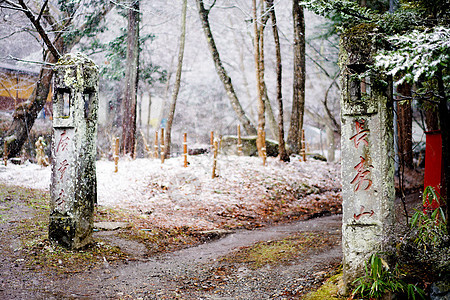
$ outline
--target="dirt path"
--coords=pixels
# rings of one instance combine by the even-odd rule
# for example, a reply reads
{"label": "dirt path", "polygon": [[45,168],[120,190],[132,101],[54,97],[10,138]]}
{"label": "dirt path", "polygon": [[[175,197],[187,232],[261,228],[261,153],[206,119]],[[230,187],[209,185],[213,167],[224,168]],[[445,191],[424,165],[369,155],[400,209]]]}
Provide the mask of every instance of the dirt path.
{"label": "dirt path", "polygon": [[[20,259],[8,260],[9,255],[3,256],[1,282],[0,299],[185,299],[272,299],[299,298],[307,291],[322,281],[341,261],[340,238],[340,216],[331,216],[256,230],[241,230],[217,240],[197,246],[151,258],[111,265],[105,258],[103,266],[81,273],[50,276],[27,270],[21,263]],[[309,234],[309,238],[318,235],[322,236],[321,242],[323,246],[310,250],[300,251],[286,260],[255,267],[250,262],[232,258],[235,254],[261,241],[265,241],[266,245],[297,235],[294,241],[304,240],[302,233]],[[13,239],[2,239],[2,253],[6,253],[6,248],[11,249]],[[131,242],[117,241],[124,247],[133,248],[139,252],[139,245],[135,245]]]}

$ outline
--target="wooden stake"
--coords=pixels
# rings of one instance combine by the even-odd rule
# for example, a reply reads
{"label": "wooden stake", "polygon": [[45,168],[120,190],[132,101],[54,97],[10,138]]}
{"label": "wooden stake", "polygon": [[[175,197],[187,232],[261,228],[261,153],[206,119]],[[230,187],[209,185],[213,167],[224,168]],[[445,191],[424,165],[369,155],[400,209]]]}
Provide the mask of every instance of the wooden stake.
{"label": "wooden stake", "polygon": [[217,162],[218,146],[218,142],[216,141],[214,141],[213,146],[214,151],[213,158],[213,162],[212,179],[218,177],[216,173]]}
{"label": "wooden stake", "polygon": [[161,156],[160,154],[161,159],[161,163],[163,164],[165,159],[165,153],[164,136],[164,128],[161,128],[160,146],[161,152]]}
{"label": "wooden stake", "polygon": [[159,153],[158,149],[159,151],[158,142],[159,144],[158,137],[158,132],[156,129],[155,133],[154,150],[154,158],[159,158]]}
{"label": "wooden stake", "polygon": [[267,165],[266,164],[267,155],[266,148],[265,136],[265,132],[264,131],[260,134],[262,135],[262,143],[263,141],[262,145],[263,145],[261,149],[263,162],[263,166]]}
{"label": "wooden stake", "polygon": [[242,146],[241,133],[240,124],[237,125],[238,141],[237,147],[238,155],[241,156],[242,156],[243,152],[242,154]]}
{"label": "wooden stake", "polygon": [[302,130],[302,134],[301,147],[301,152],[300,152],[302,156],[304,162],[305,161],[306,163],[306,147],[305,138],[305,134],[304,130]]}
{"label": "wooden stake", "polygon": [[184,155],[183,153],[184,159],[184,167],[186,168],[188,166],[187,155],[187,133],[184,133],[183,149]]}
{"label": "wooden stake", "polygon": [[113,172],[117,173],[118,171],[119,152],[119,139],[117,136],[115,140],[115,144],[114,155],[113,155],[115,166],[115,171]]}

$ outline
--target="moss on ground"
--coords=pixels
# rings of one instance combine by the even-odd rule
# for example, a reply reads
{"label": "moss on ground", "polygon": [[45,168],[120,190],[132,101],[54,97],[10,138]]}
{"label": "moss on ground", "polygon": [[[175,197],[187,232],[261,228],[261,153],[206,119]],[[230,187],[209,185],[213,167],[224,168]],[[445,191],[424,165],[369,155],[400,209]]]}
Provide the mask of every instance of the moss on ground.
{"label": "moss on ground", "polygon": [[[95,239],[93,243],[81,250],[69,250],[48,241],[49,206],[50,196],[48,192],[16,186],[0,184],[0,223],[7,225],[1,233],[2,239],[13,239],[18,242],[14,247],[15,259],[23,260],[26,267],[31,270],[38,270],[46,273],[65,273],[80,272],[110,263],[132,259],[128,254],[118,248],[112,246],[102,239]],[[147,255],[153,255],[158,253],[172,251],[204,242],[206,238],[186,227],[174,228],[156,228],[146,223],[142,216],[130,212],[126,210],[98,206],[95,211],[94,222],[108,222],[119,221],[131,223],[128,228],[115,231],[113,235],[126,240],[136,241],[145,245],[147,249]],[[9,213],[12,209],[15,213]]]}
{"label": "moss on ground", "polygon": [[306,300],[328,300],[343,299],[347,299],[338,295],[339,291],[343,284],[342,277],[342,270],[341,272],[331,277],[318,289],[314,291],[307,294],[304,298]]}
{"label": "moss on ground", "polygon": [[[108,263],[127,259],[128,255],[122,251],[117,247],[113,247],[100,240],[96,240],[91,244],[83,249],[79,250],[69,250],[48,241],[49,205],[50,197],[48,192],[15,186],[11,186],[0,184],[0,202],[5,212],[2,216],[2,220],[7,225],[2,231],[2,241],[9,239],[15,241],[15,248],[13,252],[14,258],[24,262],[24,265],[30,270],[37,270],[49,274],[54,274],[80,272]],[[111,209],[108,216],[112,219],[119,219],[123,216],[117,214]],[[14,209],[14,213],[7,212]],[[100,216],[105,220],[104,216]]]}
{"label": "moss on ground", "polygon": [[308,252],[317,250],[328,245],[330,241],[328,235],[322,232],[305,232],[292,235],[280,240],[258,242],[251,246],[242,248],[235,252],[220,259],[222,263],[240,263],[247,264],[249,268],[254,269],[260,268],[266,265],[285,264],[298,258]]}

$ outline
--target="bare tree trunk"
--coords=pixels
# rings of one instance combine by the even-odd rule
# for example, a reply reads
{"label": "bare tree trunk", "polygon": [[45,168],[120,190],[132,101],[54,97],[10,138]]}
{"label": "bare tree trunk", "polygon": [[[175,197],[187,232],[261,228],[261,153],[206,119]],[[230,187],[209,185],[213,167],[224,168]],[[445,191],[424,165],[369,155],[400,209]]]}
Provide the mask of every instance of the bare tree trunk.
{"label": "bare tree trunk", "polygon": [[291,119],[287,142],[292,153],[299,154],[301,149],[301,133],[303,125],[303,120],[305,100],[305,28],[304,11],[297,1],[293,0],[293,9],[292,9],[294,24],[294,40],[293,49],[294,53],[293,70],[294,68],[293,77],[293,95]]}
{"label": "bare tree trunk", "polygon": [[[408,101],[407,103],[403,103],[397,102],[397,111],[398,119],[397,117],[398,139],[398,145],[399,161],[400,165],[409,168],[413,168],[412,138],[412,112],[411,103]],[[404,83],[398,86],[397,90],[401,95],[411,97],[411,87],[408,83]]]}
{"label": "bare tree trunk", "polygon": [[425,116],[426,130],[429,131],[434,131],[439,130],[438,104],[425,102],[422,104],[425,106],[424,109]]}
{"label": "bare tree trunk", "polygon": [[278,140],[278,136],[279,134],[277,124],[272,107],[269,96],[268,97],[267,87],[265,83],[265,81],[262,82],[264,92],[263,95],[263,99],[265,107],[265,113],[267,120],[267,125],[268,129],[272,135],[275,140]]}
{"label": "bare tree trunk", "polygon": [[171,131],[173,123],[174,118],[177,99],[180,87],[181,80],[183,59],[184,54],[186,31],[186,18],[187,4],[187,0],[183,0],[182,11],[181,30],[180,41],[178,57],[178,63],[175,81],[172,97],[171,105],[170,106],[165,137],[165,158],[170,157],[171,141]]}
{"label": "bare tree trunk", "polygon": [[222,82],[229,98],[232,106],[240,122],[243,126],[246,131],[248,135],[254,135],[257,133],[255,128],[245,113],[238,99],[231,81],[231,79],[227,74],[223,66],[216,46],[214,40],[210,27],[209,22],[209,14],[211,6],[209,10],[205,9],[204,5],[203,0],[196,0],[201,21],[202,25],[216,69],[220,79]]}
{"label": "bare tree trunk", "polygon": [[284,138],[284,114],[283,110],[282,87],[282,70],[281,53],[281,49],[278,31],[276,16],[274,7],[273,0],[266,0],[267,6],[269,10],[270,16],[272,23],[272,27],[274,39],[276,54],[276,66],[277,82],[276,91],[278,108],[279,112],[278,125],[278,149],[280,160],[284,161],[288,161],[290,160],[289,156],[286,151],[285,143]]}
{"label": "bare tree trunk", "polygon": [[122,137],[123,153],[128,154],[132,157],[134,156],[135,148],[136,120],[136,103],[138,79],[139,42],[139,0],[135,0],[130,5],[128,12],[128,25],[127,48],[127,65],[125,79],[125,88],[122,105]]}
{"label": "bare tree trunk", "polygon": [[258,117],[257,138],[256,143],[259,157],[263,157],[263,149],[261,149],[265,147],[265,141],[263,141],[263,134],[262,134],[265,130],[265,104],[263,100],[264,88],[262,83],[264,74],[263,65],[263,53],[261,53],[263,48],[263,27],[261,24],[261,33],[258,27],[258,21],[256,4],[256,0],[252,0],[252,4],[254,35],[254,44],[253,42],[254,50],[255,69],[256,79],[257,95],[258,113]]}
{"label": "bare tree trunk", "polygon": [[140,91],[138,101],[137,100],[138,106],[138,110],[137,127],[139,129],[141,129],[142,123],[142,107],[143,91]]}
{"label": "bare tree trunk", "polygon": [[164,91],[163,101],[161,105],[161,109],[159,113],[156,128],[157,131],[159,128],[163,128],[163,121],[166,116],[168,113],[169,99],[170,83],[172,76],[174,72],[173,69],[175,58],[176,55],[172,55],[171,60],[170,66],[167,73],[167,78],[165,86]]}

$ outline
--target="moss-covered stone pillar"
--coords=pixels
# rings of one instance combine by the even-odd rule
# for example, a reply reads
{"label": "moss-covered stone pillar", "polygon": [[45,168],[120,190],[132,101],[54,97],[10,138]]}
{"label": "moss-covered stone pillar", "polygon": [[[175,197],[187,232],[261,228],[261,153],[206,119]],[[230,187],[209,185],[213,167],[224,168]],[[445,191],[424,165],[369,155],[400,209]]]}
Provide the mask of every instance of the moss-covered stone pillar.
{"label": "moss-covered stone pillar", "polygon": [[364,264],[372,253],[383,251],[387,236],[393,221],[393,208],[395,195],[394,184],[394,171],[392,81],[382,75],[367,71],[369,66],[373,63],[374,43],[377,39],[376,30],[369,25],[361,25],[349,30],[341,36],[340,55],[340,61],[342,84],[341,111],[342,132],[341,145],[342,156],[341,161],[342,166],[343,200],[343,261],[344,281],[347,293],[353,280],[364,274]]}
{"label": "moss-covered stone pillar", "polygon": [[96,156],[97,115],[98,103],[98,69],[94,62],[81,53],[64,55],[54,67],[53,102],[52,172],[50,211],[49,239],[71,249],[81,248],[91,241],[93,226],[93,213],[97,195],[95,160]]}

